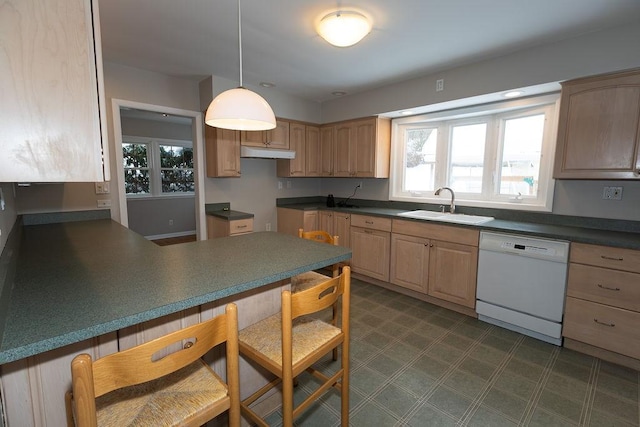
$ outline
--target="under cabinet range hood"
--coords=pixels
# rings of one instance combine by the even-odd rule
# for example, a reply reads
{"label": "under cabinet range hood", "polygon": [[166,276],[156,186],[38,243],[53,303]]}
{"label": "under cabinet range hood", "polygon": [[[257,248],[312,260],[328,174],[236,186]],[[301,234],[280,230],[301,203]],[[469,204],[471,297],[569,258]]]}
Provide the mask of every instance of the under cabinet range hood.
{"label": "under cabinet range hood", "polygon": [[248,146],[241,146],[241,151],[240,156],[246,158],[256,158],[279,159],[295,159],[296,151],[288,150],[267,148]]}

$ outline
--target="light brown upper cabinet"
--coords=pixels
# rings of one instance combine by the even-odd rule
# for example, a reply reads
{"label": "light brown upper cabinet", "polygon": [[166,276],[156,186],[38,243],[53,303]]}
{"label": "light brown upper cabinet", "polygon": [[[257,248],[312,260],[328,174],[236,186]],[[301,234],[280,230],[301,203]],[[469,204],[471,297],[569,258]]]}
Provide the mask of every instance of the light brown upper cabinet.
{"label": "light brown upper cabinet", "polygon": [[390,132],[390,120],[374,117],[343,122],[335,124],[334,176],[341,177],[362,177],[389,178]]}
{"label": "light brown upper cabinet", "polygon": [[276,172],[278,177],[302,177],[306,176],[306,126],[300,123],[292,122],[289,125],[289,149],[293,150],[296,154],[294,159],[278,159]]}
{"label": "light brown upper cabinet", "polygon": [[305,128],[305,176],[321,176],[322,156],[320,138],[320,128],[316,126],[307,126]]}
{"label": "light brown upper cabinet", "polygon": [[562,83],[562,91],[554,174],[554,178],[579,179],[640,179],[640,69],[626,71],[573,80]]}
{"label": "light brown upper cabinet", "polygon": [[276,128],[266,131],[241,131],[241,145],[250,146],[267,147],[277,149],[290,149],[290,125],[288,121],[277,119],[276,122]]}
{"label": "light brown upper cabinet", "polygon": [[3,35],[0,39],[2,77],[0,81],[0,127],[2,131],[2,155],[0,159],[0,182],[92,182],[109,180],[108,153],[103,164],[103,145],[107,146],[100,34],[97,0],[7,0],[2,5]]}
{"label": "light brown upper cabinet", "polygon": [[205,125],[206,167],[208,177],[241,177],[240,164],[240,132],[236,130],[229,130]]}
{"label": "light brown upper cabinet", "polygon": [[334,148],[336,127],[332,125],[330,126],[324,126],[320,128],[320,161],[321,165],[320,176],[334,176]]}

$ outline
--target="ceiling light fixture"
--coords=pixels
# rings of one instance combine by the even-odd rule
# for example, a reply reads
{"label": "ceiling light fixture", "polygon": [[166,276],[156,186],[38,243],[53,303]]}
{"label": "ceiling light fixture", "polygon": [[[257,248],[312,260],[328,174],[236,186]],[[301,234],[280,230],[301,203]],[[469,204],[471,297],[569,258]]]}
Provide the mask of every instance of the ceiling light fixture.
{"label": "ceiling light fixture", "polygon": [[326,41],[335,46],[340,47],[346,47],[354,45],[364,38],[370,32],[372,27],[370,22],[364,15],[357,11],[337,10],[326,15],[317,23],[317,31]]}
{"label": "ceiling light fixture", "polygon": [[206,112],[205,123],[210,126],[226,129],[256,131],[273,129],[276,125],[274,112],[265,99],[256,93],[243,87],[242,72],[242,50],[241,27],[241,9],[240,0],[238,0],[238,33],[239,55],[239,87],[223,92],[213,99]]}
{"label": "ceiling light fixture", "polygon": [[523,91],[515,90],[514,91],[510,91],[503,94],[503,97],[508,98],[518,97],[519,96],[523,94]]}

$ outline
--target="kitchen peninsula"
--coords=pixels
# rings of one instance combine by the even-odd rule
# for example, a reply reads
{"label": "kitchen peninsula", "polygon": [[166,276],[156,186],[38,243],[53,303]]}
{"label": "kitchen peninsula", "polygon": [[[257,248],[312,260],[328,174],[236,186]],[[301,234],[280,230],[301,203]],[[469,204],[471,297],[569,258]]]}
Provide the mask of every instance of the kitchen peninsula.
{"label": "kitchen peninsula", "polygon": [[280,289],[291,276],[349,259],[351,251],[347,248],[321,244],[274,232],[263,232],[163,247],[158,246],[109,219],[98,220],[23,226],[13,232],[19,234],[19,248],[13,249],[11,274],[5,281],[2,297],[0,358],[3,394],[8,418],[26,409],[11,406],[12,397],[31,407],[33,414],[22,414],[36,421],[19,423],[25,425],[50,424],[54,412],[64,414],[63,394],[70,383],[69,362],[73,355],[86,350],[100,356],[151,338],[143,333],[145,328],[165,331],[213,316],[216,308],[227,302],[252,300],[245,311],[239,303],[241,328],[278,310]]}

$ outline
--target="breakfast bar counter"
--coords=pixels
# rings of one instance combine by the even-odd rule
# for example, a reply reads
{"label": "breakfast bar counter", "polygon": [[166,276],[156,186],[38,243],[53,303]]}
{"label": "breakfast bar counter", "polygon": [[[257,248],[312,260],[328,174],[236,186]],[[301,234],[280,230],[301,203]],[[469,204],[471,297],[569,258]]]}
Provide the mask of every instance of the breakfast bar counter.
{"label": "breakfast bar counter", "polygon": [[13,257],[14,267],[12,277],[6,279],[0,307],[0,365],[175,313],[262,287],[289,278],[294,275],[349,259],[351,255],[351,249],[313,242],[274,232],[261,232],[231,237],[160,247],[111,220],[98,220],[39,225],[21,226],[19,247]]}

